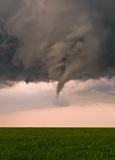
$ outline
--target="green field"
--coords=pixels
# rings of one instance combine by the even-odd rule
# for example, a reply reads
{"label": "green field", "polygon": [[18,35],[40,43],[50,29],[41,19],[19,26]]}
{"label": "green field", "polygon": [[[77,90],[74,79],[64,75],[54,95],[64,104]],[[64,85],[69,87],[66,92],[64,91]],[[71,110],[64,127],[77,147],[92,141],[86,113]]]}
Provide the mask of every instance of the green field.
{"label": "green field", "polygon": [[1,128],[0,131],[0,160],[115,160],[115,129],[110,129],[84,128],[64,128],[54,128],[56,129],[50,128],[16,128]]}

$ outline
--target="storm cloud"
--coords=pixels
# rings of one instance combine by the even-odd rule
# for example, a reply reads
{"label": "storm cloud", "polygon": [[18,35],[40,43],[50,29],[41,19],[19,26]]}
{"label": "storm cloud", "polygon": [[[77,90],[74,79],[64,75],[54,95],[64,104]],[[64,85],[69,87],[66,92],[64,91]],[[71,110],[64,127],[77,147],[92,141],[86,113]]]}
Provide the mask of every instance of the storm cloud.
{"label": "storm cloud", "polygon": [[91,79],[98,79],[104,77],[111,78],[115,76],[115,44],[114,46],[115,38],[115,9],[115,0],[110,0],[105,2],[105,0],[92,0],[45,0],[1,0],[0,3],[0,80],[1,86],[6,86],[13,83],[21,81],[25,81],[27,83],[31,82],[48,81],[58,81],[57,92],[57,96],[64,86],[65,83],[71,80],[78,80],[85,81]]}

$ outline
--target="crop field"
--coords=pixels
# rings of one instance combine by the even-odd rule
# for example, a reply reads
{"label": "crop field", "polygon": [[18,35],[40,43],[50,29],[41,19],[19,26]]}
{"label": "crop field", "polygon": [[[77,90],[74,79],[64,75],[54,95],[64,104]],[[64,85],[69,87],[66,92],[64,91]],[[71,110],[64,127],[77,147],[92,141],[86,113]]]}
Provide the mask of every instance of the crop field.
{"label": "crop field", "polygon": [[100,128],[0,128],[0,160],[115,160],[115,129]]}

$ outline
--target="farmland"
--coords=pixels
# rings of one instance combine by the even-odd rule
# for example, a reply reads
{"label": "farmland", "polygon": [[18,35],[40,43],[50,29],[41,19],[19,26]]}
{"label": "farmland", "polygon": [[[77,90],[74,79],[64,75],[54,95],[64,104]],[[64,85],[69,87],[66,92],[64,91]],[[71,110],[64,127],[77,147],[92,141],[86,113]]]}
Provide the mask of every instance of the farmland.
{"label": "farmland", "polygon": [[0,128],[0,160],[115,160],[115,129],[113,128],[59,128]]}

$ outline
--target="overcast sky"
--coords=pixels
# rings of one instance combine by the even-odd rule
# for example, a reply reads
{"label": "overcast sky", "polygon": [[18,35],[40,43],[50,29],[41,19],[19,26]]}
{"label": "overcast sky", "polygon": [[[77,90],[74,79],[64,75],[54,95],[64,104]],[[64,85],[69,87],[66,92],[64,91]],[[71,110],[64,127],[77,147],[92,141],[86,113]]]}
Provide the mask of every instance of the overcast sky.
{"label": "overcast sky", "polygon": [[0,0],[0,126],[76,126],[115,126],[115,102],[114,98],[115,92],[115,44],[115,0],[110,0],[108,1],[102,0],[26,0]]}
{"label": "overcast sky", "polygon": [[115,95],[114,79],[110,81],[103,79],[99,80],[101,81],[95,80],[97,81],[90,80],[86,82],[80,82],[72,81],[66,84],[64,89],[57,100],[56,95],[56,87],[57,83],[43,83],[33,84],[35,83],[26,84],[25,82],[21,82],[13,87],[9,88],[2,89],[0,92],[0,126],[3,127],[7,126],[30,127],[115,127],[115,102],[114,93]]}

